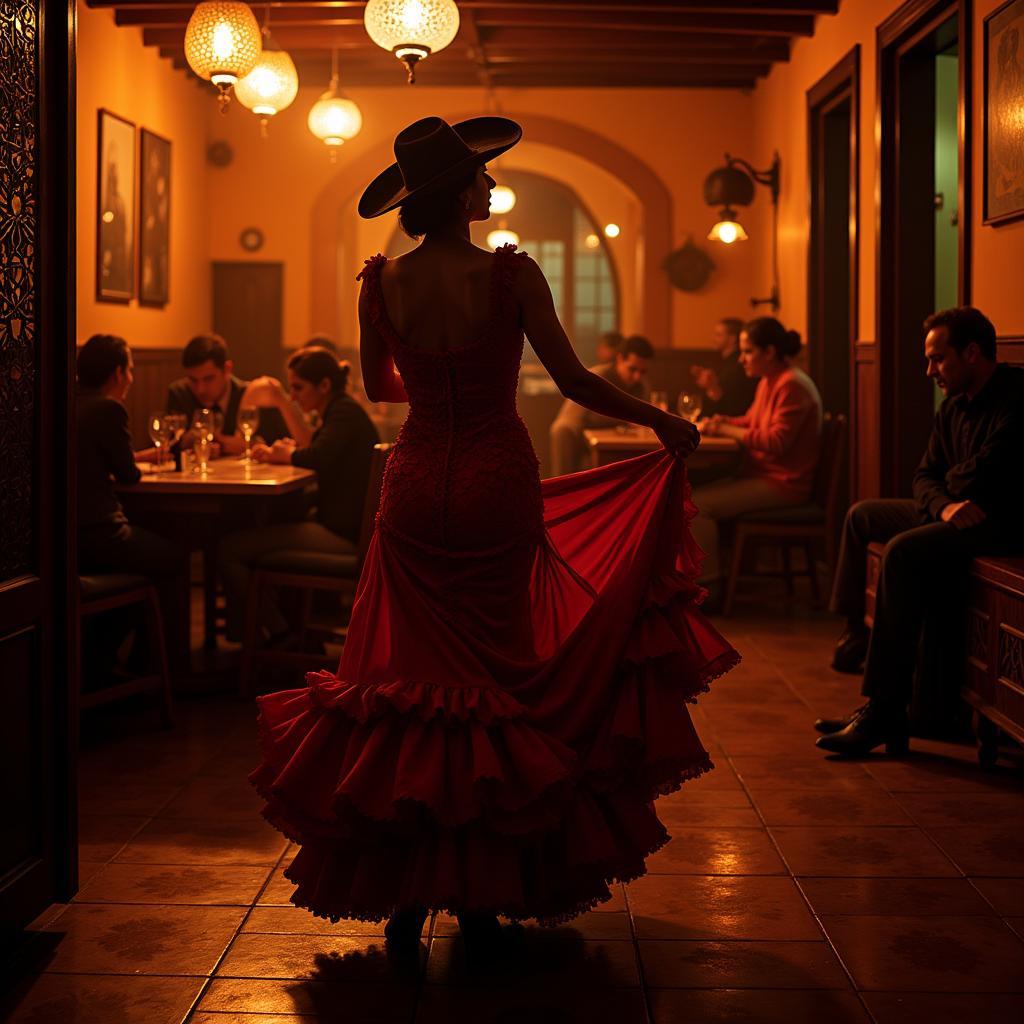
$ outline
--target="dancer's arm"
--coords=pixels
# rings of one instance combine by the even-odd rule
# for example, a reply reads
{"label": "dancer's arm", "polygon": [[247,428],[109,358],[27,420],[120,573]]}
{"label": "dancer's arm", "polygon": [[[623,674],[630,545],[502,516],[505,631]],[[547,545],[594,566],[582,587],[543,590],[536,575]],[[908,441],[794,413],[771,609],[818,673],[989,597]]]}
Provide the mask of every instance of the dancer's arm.
{"label": "dancer's arm", "polygon": [[396,369],[386,342],[377,329],[370,314],[367,282],[364,278],[358,304],[360,331],[360,359],[364,390],[370,402],[406,403],[408,399],[402,380]]}
{"label": "dancer's arm", "polygon": [[563,395],[572,401],[604,416],[627,421],[653,428],[666,446],[675,450],[692,451],[699,442],[699,433],[690,422],[629,395],[610,382],[587,370],[579,360],[558,318],[549,287],[540,269],[532,259],[524,259],[522,267],[516,278],[516,296],[520,308],[524,330],[533,348]]}

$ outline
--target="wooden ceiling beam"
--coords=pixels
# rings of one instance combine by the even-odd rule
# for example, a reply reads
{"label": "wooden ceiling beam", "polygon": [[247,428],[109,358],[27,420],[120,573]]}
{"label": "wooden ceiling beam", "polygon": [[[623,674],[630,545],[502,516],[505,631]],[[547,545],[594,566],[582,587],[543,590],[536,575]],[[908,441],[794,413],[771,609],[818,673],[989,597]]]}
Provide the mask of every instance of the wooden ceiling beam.
{"label": "wooden ceiling beam", "polygon": [[638,48],[666,48],[675,43],[682,47],[716,49],[745,49],[753,52],[782,53],[788,58],[790,39],[747,34],[715,33],[704,32],[684,33],[636,30],[627,33],[613,30],[589,29],[575,31],[570,34],[535,28],[490,28],[480,33],[490,50],[535,49],[556,46],[575,51],[588,48],[608,49],[620,46]]}
{"label": "wooden ceiling beam", "polygon": [[[458,0],[459,8],[479,11],[499,9],[537,9],[577,11],[630,11],[668,13],[728,13],[787,16],[834,14],[838,11],[838,0],[549,0]],[[349,16],[361,18],[367,0],[270,0],[270,6],[276,11],[285,11],[292,8],[310,8],[322,11],[346,12]],[[198,0],[86,0],[87,6],[94,8],[118,8],[126,10],[191,10]],[[266,3],[252,0],[253,5],[265,7]]]}
{"label": "wooden ceiling beam", "polygon": [[531,51],[515,50],[506,52],[489,49],[487,55],[488,65],[492,67],[511,66],[534,63],[562,63],[576,66],[600,63],[611,65],[619,64],[652,63],[663,61],[686,62],[698,64],[714,64],[718,63],[755,65],[776,63],[787,58],[743,50],[709,51],[705,49],[685,47],[632,48],[569,50],[550,47]]}
{"label": "wooden ceiling beam", "polygon": [[600,29],[625,33],[639,31],[678,32],[699,31],[732,34],[784,36],[812,36],[814,28],[814,17],[805,15],[761,15],[734,13],[678,13],[627,8],[616,10],[569,10],[538,5],[527,9],[486,8],[477,13],[477,22],[481,28],[500,28],[525,27],[566,30],[591,30]]}

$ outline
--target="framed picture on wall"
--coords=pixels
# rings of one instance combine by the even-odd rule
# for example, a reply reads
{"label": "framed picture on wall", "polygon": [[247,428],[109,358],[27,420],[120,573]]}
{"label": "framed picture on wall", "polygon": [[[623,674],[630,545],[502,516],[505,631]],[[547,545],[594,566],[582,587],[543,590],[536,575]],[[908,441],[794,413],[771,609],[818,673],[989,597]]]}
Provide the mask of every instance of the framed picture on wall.
{"label": "framed picture on wall", "polygon": [[983,220],[984,224],[998,224],[1024,217],[1024,0],[1009,0],[984,19],[984,199]]}
{"label": "framed picture on wall", "polygon": [[98,117],[97,246],[96,293],[99,301],[127,302],[132,298],[134,279],[135,143],[135,124],[101,108]]}
{"label": "framed picture on wall", "polygon": [[171,142],[144,128],[140,132],[139,244],[139,266],[138,297],[141,304],[163,306],[168,302],[170,265],[169,260],[171,174]]}

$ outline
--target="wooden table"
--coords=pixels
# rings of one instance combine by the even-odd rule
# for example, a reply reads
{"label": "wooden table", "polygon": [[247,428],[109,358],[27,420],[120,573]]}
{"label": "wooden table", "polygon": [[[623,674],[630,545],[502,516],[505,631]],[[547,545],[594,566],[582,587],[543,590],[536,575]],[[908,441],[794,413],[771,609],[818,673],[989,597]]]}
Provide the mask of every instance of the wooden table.
{"label": "wooden table", "polygon": [[[660,449],[661,444],[653,430],[635,426],[626,430],[615,428],[584,430],[584,437],[589,449],[591,466],[596,467]],[[686,461],[690,470],[708,470],[712,469],[726,471],[738,464],[742,450],[738,442],[731,438],[719,437],[704,437],[699,447]]]}
{"label": "wooden table", "polygon": [[[217,550],[223,535],[234,530],[267,523],[276,519],[293,518],[295,497],[315,483],[316,475],[313,471],[292,466],[254,463],[248,466],[242,459],[228,458],[211,461],[206,475],[174,471],[144,472],[139,483],[117,487],[131,519],[177,541],[190,549],[200,548],[203,554],[204,598],[204,645],[209,650],[216,648],[216,606]],[[187,664],[188,635],[183,638]]]}

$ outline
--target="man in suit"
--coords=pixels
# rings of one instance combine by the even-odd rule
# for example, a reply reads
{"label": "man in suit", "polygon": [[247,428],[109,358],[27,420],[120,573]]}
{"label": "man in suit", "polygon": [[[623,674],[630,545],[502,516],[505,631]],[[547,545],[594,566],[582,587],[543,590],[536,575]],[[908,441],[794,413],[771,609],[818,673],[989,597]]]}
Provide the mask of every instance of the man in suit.
{"label": "man in suit", "polygon": [[[884,743],[891,754],[905,752],[909,731],[907,712],[922,629],[934,616],[950,624],[945,641],[953,645],[960,630],[967,571],[973,557],[1021,553],[1020,517],[1024,502],[1024,369],[996,362],[996,333],[992,324],[977,308],[959,307],[932,314],[924,323],[927,374],[946,395],[936,415],[927,449],[913,479],[914,499],[861,501],[851,507],[846,517],[831,609],[846,616],[848,624],[835,649],[833,668],[855,674],[864,663],[863,693],[868,702],[844,719],[818,719],[818,746],[828,752],[859,756]],[[869,633],[863,623],[867,545],[874,541],[885,543],[877,589],[873,629]],[[945,653],[946,661],[959,659],[955,646]]]}
{"label": "man in suit", "polygon": [[[550,428],[552,474],[556,476],[574,472],[580,469],[585,450],[583,430],[605,428],[617,425],[619,421],[601,416],[567,399]],[[611,382],[632,396],[647,400],[649,392],[645,379],[655,352],[651,343],[642,336],[634,335],[622,342],[612,361],[590,368],[592,372]]]}

